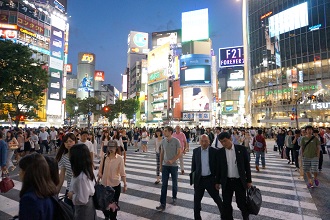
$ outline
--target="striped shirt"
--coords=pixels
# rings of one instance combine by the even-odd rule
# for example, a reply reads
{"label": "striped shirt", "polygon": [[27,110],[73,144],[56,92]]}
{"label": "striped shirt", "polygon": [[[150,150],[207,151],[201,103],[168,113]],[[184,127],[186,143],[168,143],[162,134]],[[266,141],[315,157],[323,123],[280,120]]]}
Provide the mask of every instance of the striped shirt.
{"label": "striped shirt", "polygon": [[72,176],[73,176],[71,166],[68,155],[68,153],[63,155],[62,156],[62,157],[58,164],[59,165],[59,169],[65,168],[66,172],[65,173],[65,180],[67,181],[67,185],[66,189],[69,190],[70,185]]}

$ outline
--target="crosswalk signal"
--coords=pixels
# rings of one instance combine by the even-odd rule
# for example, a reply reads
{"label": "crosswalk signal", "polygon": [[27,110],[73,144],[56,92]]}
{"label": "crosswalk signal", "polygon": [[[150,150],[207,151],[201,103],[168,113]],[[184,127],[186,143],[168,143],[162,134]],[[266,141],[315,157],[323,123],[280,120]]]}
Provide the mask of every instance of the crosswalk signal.
{"label": "crosswalk signal", "polygon": [[295,116],[296,115],[292,114],[290,116],[291,120],[294,120]]}

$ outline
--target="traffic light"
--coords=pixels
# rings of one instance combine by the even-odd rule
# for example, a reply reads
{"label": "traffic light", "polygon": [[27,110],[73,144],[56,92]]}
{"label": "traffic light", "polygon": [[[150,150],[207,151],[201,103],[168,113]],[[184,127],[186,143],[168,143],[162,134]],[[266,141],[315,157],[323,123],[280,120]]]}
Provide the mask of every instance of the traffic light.
{"label": "traffic light", "polygon": [[292,113],[290,116],[291,120],[294,120],[295,119],[295,115]]}
{"label": "traffic light", "polygon": [[111,109],[107,106],[105,106],[103,109],[104,112],[106,113]]}
{"label": "traffic light", "polygon": [[25,118],[22,114],[20,117],[20,121],[24,121]]}

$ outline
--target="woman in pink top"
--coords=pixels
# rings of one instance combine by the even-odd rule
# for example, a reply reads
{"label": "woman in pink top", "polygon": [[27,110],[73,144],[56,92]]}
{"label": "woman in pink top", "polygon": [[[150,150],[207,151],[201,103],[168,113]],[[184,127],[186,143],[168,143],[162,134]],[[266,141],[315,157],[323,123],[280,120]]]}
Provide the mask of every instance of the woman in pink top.
{"label": "woman in pink top", "polygon": [[[126,192],[127,189],[126,176],[124,161],[123,157],[116,153],[117,148],[120,147],[116,140],[110,140],[107,145],[106,156],[102,158],[99,171],[98,176],[101,181],[102,185],[107,186],[111,186],[115,191],[114,200],[118,205],[121,190],[121,186],[120,181],[122,180],[124,184],[123,192]],[[110,210],[104,210],[105,219],[116,219],[117,214],[117,210],[108,209]],[[103,162],[104,164],[104,169],[102,172]]]}

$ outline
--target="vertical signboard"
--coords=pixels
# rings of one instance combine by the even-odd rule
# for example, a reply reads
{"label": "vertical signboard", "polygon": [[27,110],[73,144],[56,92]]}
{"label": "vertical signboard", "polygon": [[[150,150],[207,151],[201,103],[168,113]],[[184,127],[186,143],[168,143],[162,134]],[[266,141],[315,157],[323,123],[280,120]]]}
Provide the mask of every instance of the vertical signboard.
{"label": "vertical signboard", "polygon": [[77,81],[78,83],[77,98],[81,98],[83,99],[87,97],[88,97],[88,92],[93,91],[94,91],[94,82],[95,62],[95,54],[86,52],[80,52],[78,55],[78,68]]}

